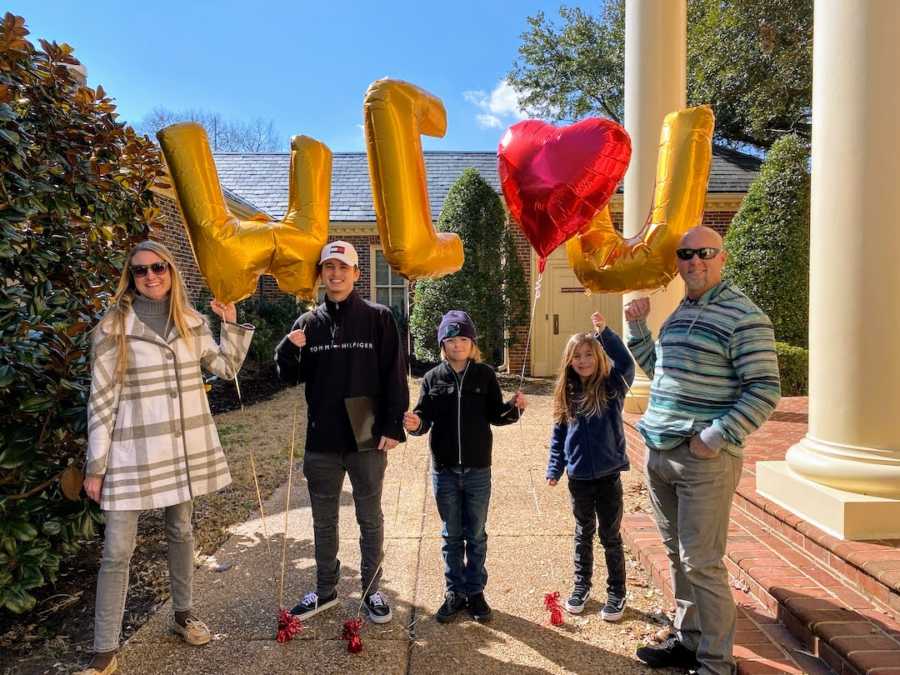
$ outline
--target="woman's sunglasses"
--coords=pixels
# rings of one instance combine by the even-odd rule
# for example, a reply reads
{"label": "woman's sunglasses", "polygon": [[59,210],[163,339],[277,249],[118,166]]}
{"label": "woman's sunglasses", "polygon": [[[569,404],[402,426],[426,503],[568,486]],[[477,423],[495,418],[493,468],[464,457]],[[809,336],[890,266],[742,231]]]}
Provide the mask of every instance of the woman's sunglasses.
{"label": "woman's sunglasses", "polygon": [[166,262],[158,262],[148,265],[131,265],[131,273],[136,278],[142,278],[147,276],[148,272],[152,270],[155,275],[160,276],[166,273],[169,268],[169,264]]}
{"label": "woman's sunglasses", "polygon": [[678,258],[684,261],[690,260],[696,255],[703,260],[709,260],[718,255],[721,249],[713,247],[704,247],[700,248],[680,248],[675,251]]}

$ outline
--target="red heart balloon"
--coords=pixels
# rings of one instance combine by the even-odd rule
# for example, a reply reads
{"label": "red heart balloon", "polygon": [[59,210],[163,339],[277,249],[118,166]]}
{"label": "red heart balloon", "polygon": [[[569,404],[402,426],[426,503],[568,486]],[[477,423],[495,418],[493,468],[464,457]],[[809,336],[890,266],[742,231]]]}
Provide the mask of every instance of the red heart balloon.
{"label": "red heart balloon", "polygon": [[525,120],[510,127],[499,144],[498,153],[499,175],[506,203],[513,217],[539,256],[539,268],[542,272],[546,259],[557,247],[575,234],[607,204],[623,177],[630,161],[631,145],[629,136],[621,125],[607,119],[589,118],[566,127],[556,127],[538,120]]}

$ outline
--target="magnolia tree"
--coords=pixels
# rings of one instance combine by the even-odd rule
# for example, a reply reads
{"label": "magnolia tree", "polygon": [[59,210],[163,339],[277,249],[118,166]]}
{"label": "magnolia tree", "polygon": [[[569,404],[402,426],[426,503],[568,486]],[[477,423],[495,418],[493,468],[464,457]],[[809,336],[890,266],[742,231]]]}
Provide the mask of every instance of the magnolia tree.
{"label": "magnolia tree", "polygon": [[155,145],[118,121],[115,106],[100,85],[95,89],[82,85],[71,46],[42,41],[37,49],[29,40],[23,18],[7,13],[0,24],[0,277],[0,407],[4,412],[0,431],[0,608],[21,614],[36,604],[32,591],[55,579],[61,556],[75,551],[81,541],[92,536],[100,512],[80,496],[76,468],[81,466],[85,454],[90,334],[117,283],[127,250],[144,235],[155,216],[151,186],[163,172]]}

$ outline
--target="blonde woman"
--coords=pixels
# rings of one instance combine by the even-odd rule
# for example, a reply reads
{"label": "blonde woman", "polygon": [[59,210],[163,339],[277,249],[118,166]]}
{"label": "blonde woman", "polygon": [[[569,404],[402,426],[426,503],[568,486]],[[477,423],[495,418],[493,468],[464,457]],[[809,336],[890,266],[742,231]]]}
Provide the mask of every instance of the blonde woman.
{"label": "blonde woman", "polygon": [[623,616],[626,599],[626,570],[620,527],[623,514],[623,490],[619,473],[628,469],[622,413],[625,396],[634,378],[635,367],[629,352],[617,334],[609,328],[600,312],[591,317],[596,332],[576,334],[570,338],[564,352],[554,393],[554,423],[546,478],[550,486],[556,486],[563,473],[567,473],[573,513],[576,522],[574,554],[575,587],[564,605],[569,613],[580,614],[584,609],[592,584],[594,534],[598,531],[605,553],[607,569],[607,599],[599,614],[606,621],[618,621]]}
{"label": "blonde woman", "polygon": [[193,498],[225,487],[232,481],[208,405],[200,370],[205,370],[227,379],[233,378],[243,362],[253,335],[253,326],[236,324],[236,306],[212,300],[211,308],[222,320],[220,345],[215,342],[205,318],[192,307],[171,253],[160,243],[145,240],[130,251],[111,307],[94,330],[91,391],[88,407],[88,441],[85,492],[100,505],[106,520],[104,547],[98,580],[95,616],[94,659],[82,675],[108,675],[117,669],[116,658],[128,584],[129,563],[134,549],[138,517],[142,510],[165,508],[170,580],[175,615],[170,628],[191,645],[201,645],[210,641],[210,630],[192,613],[193,540],[191,519]]}

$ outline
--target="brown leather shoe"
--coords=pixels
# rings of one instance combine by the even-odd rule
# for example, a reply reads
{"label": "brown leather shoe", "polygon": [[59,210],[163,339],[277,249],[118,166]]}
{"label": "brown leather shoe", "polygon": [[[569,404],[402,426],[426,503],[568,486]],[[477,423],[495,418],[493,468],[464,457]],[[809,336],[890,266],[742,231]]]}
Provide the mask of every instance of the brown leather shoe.
{"label": "brown leather shoe", "polygon": [[118,665],[115,653],[105,666],[106,667],[100,668],[96,655],[89,666],[83,670],[78,671],[73,675],[111,675],[117,671]]}
{"label": "brown leather shoe", "polygon": [[211,635],[208,627],[200,620],[191,614],[185,621],[185,625],[181,625],[177,620],[173,619],[170,625],[170,630],[175,633],[181,636],[184,641],[190,645],[199,646],[207,644],[211,640]]}

